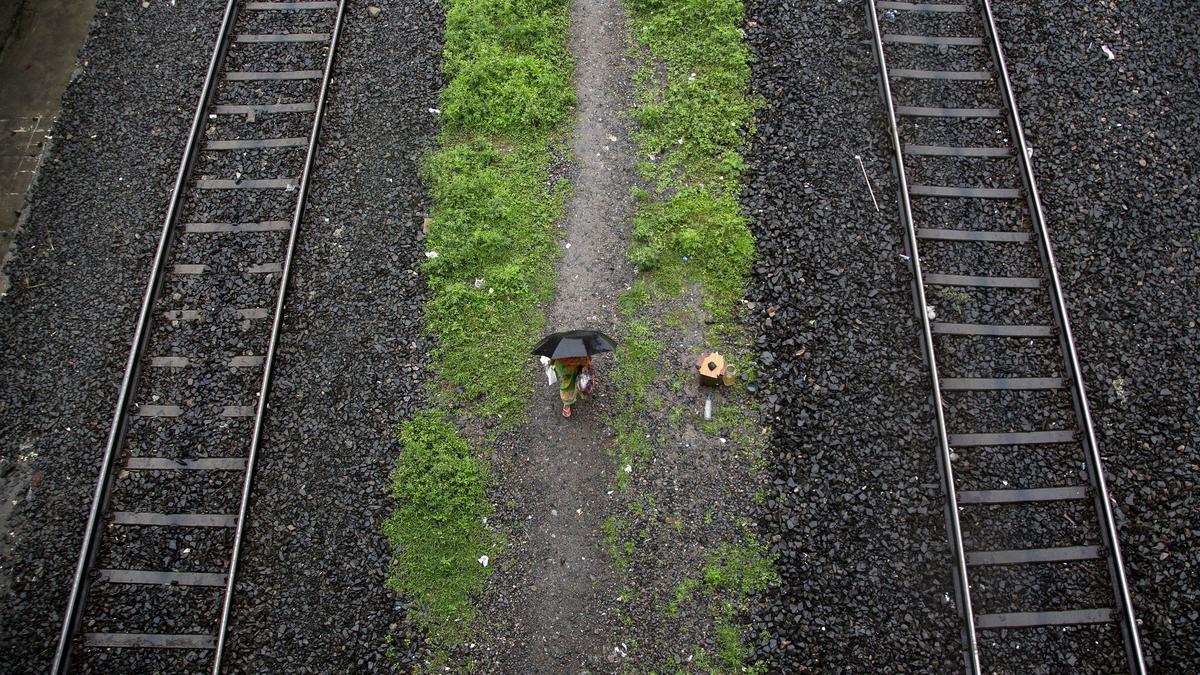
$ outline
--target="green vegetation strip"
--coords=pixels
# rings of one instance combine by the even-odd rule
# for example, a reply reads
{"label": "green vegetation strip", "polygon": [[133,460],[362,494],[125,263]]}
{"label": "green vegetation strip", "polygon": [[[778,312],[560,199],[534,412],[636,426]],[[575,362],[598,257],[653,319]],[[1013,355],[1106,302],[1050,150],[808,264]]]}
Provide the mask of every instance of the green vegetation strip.
{"label": "green vegetation strip", "polygon": [[397,508],[384,527],[396,554],[389,585],[406,596],[416,619],[436,643],[448,644],[468,638],[475,612],[472,601],[489,571],[480,558],[495,555],[497,535],[485,525],[491,509],[486,496],[488,472],[459,428],[467,421],[508,428],[523,419],[532,396],[528,348],[542,333],[544,320],[539,305],[553,297],[556,223],[562,211],[566,188],[550,179],[552,155],[574,102],[571,61],[565,47],[570,8],[568,0],[442,0],[448,14],[444,45],[444,68],[448,83],[440,102],[442,129],[438,148],[424,163],[424,177],[433,201],[423,268],[429,290],[424,329],[433,340],[432,408],[401,425],[402,452],[391,480]]}
{"label": "green vegetation strip", "polygon": [[[748,93],[750,55],[742,34],[743,0],[625,0],[631,19],[635,55],[642,63],[636,74],[638,169],[650,189],[638,190],[630,258],[639,271],[639,280],[620,300],[627,321],[613,379],[620,405],[608,421],[617,435],[614,453],[618,487],[626,487],[625,472],[652,457],[653,447],[647,422],[652,412],[665,413],[665,406],[652,395],[657,379],[691,376],[655,366],[664,348],[655,336],[703,319],[706,348],[721,350],[744,376],[752,372],[745,333],[738,321],[737,311],[755,253],[754,241],[737,198],[745,163],[741,154],[754,130],[753,117],[761,101]],[[669,617],[697,604],[709,613],[717,652],[715,662],[699,648],[696,667],[712,672],[758,672],[746,663],[752,654],[734,617],[746,609],[750,596],[778,580],[766,548],[744,524],[736,542],[725,542],[710,552],[701,576],[685,579],[661,607]],[[745,398],[734,394],[715,418],[701,427],[708,434],[730,435],[753,456],[762,446],[754,437],[757,415]],[[629,530],[642,499],[634,497],[627,518],[615,515],[605,522],[605,546],[622,574],[638,554]],[[704,316],[687,317],[670,308],[692,284],[699,289]],[[682,420],[682,408],[670,412],[672,428]]]}

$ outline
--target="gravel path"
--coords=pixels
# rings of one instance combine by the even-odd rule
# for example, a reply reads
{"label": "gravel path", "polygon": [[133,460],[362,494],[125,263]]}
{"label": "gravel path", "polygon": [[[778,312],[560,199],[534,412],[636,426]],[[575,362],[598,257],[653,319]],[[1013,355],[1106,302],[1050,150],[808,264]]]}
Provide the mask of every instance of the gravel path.
{"label": "gravel path", "polygon": [[419,234],[428,205],[418,174],[419,159],[433,143],[438,119],[427,111],[435,107],[442,84],[440,61],[443,9],[433,1],[403,2],[373,2],[381,11],[373,17],[362,2],[348,7],[321,144],[289,298],[266,432],[267,442],[256,479],[232,625],[231,664],[252,672],[327,672],[336,666],[356,671],[394,667],[387,655],[390,645],[401,664],[412,658],[419,642],[404,618],[403,604],[384,585],[392,551],[380,528],[394,506],[387,481],[399,448],[393,425],[419,408],[428,359],[420,328],[425,289],[415,269],[424,256]]}
{"label": "gravel path", "polygon": [[[747,35],[755,58],[751,88],[766,99],[751,153],[744,204],[760,249],[749,294],[752,324],[756,324],[776,461],[773,496],[760,516],[780,560],[781,585],[754,621],[753,632],[768,631],[758,649],[771,669],[795,672],[947,672],[959,668],[956,620],[944,594],[950,590],[949,562],[927,406],[927,383],[919,352],[907,271],[899,257],[901,231],[893,209],[893,187],[862,3],[808,5],[762,0],[747,7]],[[855,154],[861,155],[882,211],[875,210]]]}
{"label": "gravel path", "polygon": [[[763,324],[758,338],[774,385],[768,400],[776,406],[777,499],[764,515],[773,528],[785,586],[757,622],[771,634],[760,651],[774,669],[942,671],[959,669],[957,620],[946,596],[951,588],[929,428],[924,369],[919,360],[906,271],[898,263],[900,229],[862,3],[802,9],[787,2],[753,2],[748,15],[748,34],[757,57],[753,86],[768,100],[752,157],[747,203],[763,253],[751,295]],[[1196,391],[1187,381],[1195,367],[1194,322],[1197,313],[1194,180],[1184,168],[1196,162],[1187,140],[1196,132],[1195,8],[1082,9],[1068,3],[999,4],[1001,24],[1056,247],[1113,493],[1148,658],[1162,672],[1194,670],[1198,661],[1194,606],[1196,509],[1190,487],[1196,481]],[[861,154],[881,209],[876,214],[854,154]],[[995,269],[1017,274],[1016,261],[996,256]],[[1048,665],[1053,650],[1030,654]],[[1117,57],[1109,61],[1100,46],[1108,45]]]}
{"label": "gravel path", "polygon": [[[349,668],[389,667],[389,643],[403,663],[417,647],[399,602],[383,583],[391,554],[379,526],[391,507],[386,481],[397,449],[392,425],[418,403],[427,356],[418,331],[424,290],[415,272],[425,200],[415,167],[437,131],[433,108],[440,88],[441,10],[435,3],[373,2],[379,13],[357,4],[348,10],[318,165],[298,254],[234,611],[231,663],[238,669],[323,673],[336,664]],[[10,510],[5,514],[3,650],[17,672],[42,672],[48,666],[128,342],[173,173],[224,3],[102,3],[81,61],[84,68],[68,90],[52,147],[32,199],[31,214],[9,271],[18,282],[0,305],[4,382],[0,421],[5,441],[1,483]]]}
{"label": "gravel path", "polygon": [[[607,397],[600,389],[592,400],[574,406],[571,419],[561,417],[557,387],[539,386],[530,421],[514,435],[500,439],[496,459],[500,496],[516,500],[517,508],[499,512],[500,521],[514,528],[510,561],[488,582],[492,590],[481,602],[482,615],[490,618],[483,649],[488,672],[545,673],[602,669],[615,627],[610,600],[619,593],[610,564],[602,552],[600,525],[612,504],[608,492],[612,474],[605,420]],[[547,331],[593,328],[616,336],[618,324],[616,297],[627,288],[633,273],[626,258],[628,224],[632,217],[633,148],[627,122],[618,117],[627,107],[629,72],[623,56],[626,48],[624,11],[620,0],[578,0],[572,5],[569,47],[574,57],[578,104],[571,148],[575,161],[572,193],[567,200],[555,301],[547,310]],[[597,378],[603,388],[612,356],[596,358]]]}

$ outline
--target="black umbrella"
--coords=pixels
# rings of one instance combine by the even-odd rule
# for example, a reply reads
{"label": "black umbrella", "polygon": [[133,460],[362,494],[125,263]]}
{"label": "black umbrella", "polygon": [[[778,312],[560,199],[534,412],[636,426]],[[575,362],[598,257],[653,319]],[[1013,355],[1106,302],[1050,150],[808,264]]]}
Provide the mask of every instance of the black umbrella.
{"label": "black umbrella", "polygon": [[555,333],[544,337],[533,349],[531,354],[557,359],[589,356],[600,353],[614,351],[616,342],[611,338],[597,331],[589,330],[575,330]]}

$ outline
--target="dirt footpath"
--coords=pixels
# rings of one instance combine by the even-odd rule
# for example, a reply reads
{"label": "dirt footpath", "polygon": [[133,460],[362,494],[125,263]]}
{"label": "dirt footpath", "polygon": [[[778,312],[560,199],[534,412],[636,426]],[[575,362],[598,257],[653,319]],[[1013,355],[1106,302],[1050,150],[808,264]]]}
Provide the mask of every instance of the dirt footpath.
{"label": "dirt footpath", "polygon": [[[606,513],[611,472],[604,414],[609,400],[604,389],[611,357],[597,358],[598,388],[593,400],[575,406],[571,419],[561,417],[557,387],[540,386],[530,421],[513,435],[499,440],[496,461],[499,490],[520,505],[497,513],[502,521],[510,519],[514,539],[509,564],[496,571],[489,595],[481,601],[483,615],[490,618],[485,641],[490,672],[549,673],[601,668],[615,648],[613,619],[608,610],[619,591],[611,567],[602,552],[600,526]],[[627,45],[623,7],[619,0],[578,0],[572,8],[569,47],[576,60],[577,122],[570,143],[574,161],[573,191],[567,202],[554,304],[547,309],[547,331],[591,328],[615,335],[618,322],[616,299],[633,278],[626,256],[627,236],[633,211],[634,150],[622,112],[627,109],[630,73],[624,58]]]}

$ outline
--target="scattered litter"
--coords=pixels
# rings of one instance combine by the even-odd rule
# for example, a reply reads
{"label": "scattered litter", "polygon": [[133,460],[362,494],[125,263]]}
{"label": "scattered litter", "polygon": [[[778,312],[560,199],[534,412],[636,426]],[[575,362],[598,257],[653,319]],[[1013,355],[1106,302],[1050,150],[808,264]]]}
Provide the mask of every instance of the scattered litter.
{"label": "scattered litter", "polygon": [[429,259],[433,259],[437,258],[439,254],[435,251],[427,251],[426,253],[425,251],[425,256]]}
{"label": "scattered litter", "polygon": [[571,242],[570,244],[569,242],[565,244],[565,248],[568,249],[572,248],[571,247]]}
{"label": "scattered litter", "polygon": [[487,567],[489,563],[490,559],[488,555],[483,555],[477,560],[483,567]]}
{"label": "scattered litter", "polygon": [[483,284],[484,284],[485,280],[484,278],[476,278],[473,283],[475,288],[482,288]]}
{"label": "scattered litter", "polygon": [[937,315],[935,306],[931,305],[926,305],[926,315],[928,320],[932,321],[936,319]]}
{"label": "scattered litter", "polygon": [[1115,53],[1106,45],[1102,45],[1101,50],[1105,56],[1109,60],[1115,60]]}
{"label": "scattered litter", "polygon": [[369,16],[373,17],[377,17],[382,11],[380,7],[373,5],[369,5],[367,9]]}
{"label": "scattered litter", "polygon": [[899,256],[903,262],[907,264],[911,261],[911,257],[903,252],[899,252]]}
{"label": "scattered litter", "polygon": [[439,115],[441,114],[441,110],[437,108],[428,108],[428,112],[435,115]]}
{"label": "scattered litter", "polygon": [[855,154],[854,157],[858,162],[868,188],[870,196],[877,212],[879,212],[880,208],[875,197],[871,183],[860,155]]}
{"label": "scattered litter", "polygon": [[632,466],[628,463],[623,470],[627,473],[631,473],[632,471]]}

